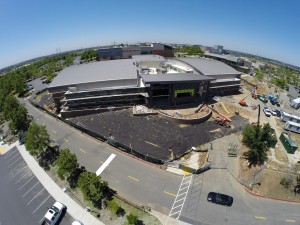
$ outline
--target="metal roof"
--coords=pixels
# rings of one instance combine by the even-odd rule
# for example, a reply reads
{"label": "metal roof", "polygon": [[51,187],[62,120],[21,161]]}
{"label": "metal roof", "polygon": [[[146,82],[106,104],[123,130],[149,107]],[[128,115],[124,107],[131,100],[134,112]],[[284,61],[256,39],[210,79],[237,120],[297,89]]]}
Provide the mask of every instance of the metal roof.
{"label": "metal roof", "polygon": [[96,62],[86,64],[82,64],[68,67],[60,72],[57,77],[54,78],[49,87],[50,88],[69,85],[84,83],[89,83],[102,81],[119,80],[133,79],[137,79],[137,71],[135,63],[135,60],[129,59],[123,59],[119,60],[115,60]]}
{"label": "metal roof", "polygon": [[206,75],[219,75],[221,76],[225,74],[241,74],[240,72],[222,62],[216,60],[203,58],[180,58],[176,60],[178,60],[183,62],[193,67],[201,73],[201,74]]}
{"label": "metal roof", "polygon": [[168,74],[149,74],[141,75],[141,76],[143,80],[146,84],[159,83],[172,83],[189,82],[210,81],[215,79],[209,77],[197,74],[187,73],[170,73]]}
{"label": "metal roof", "polygon": [[132,59],[136,60],[137,62],[148,61],[165,61],[165,57],[157,55],[151,54],[148,54],[144,55],[132,55]]}

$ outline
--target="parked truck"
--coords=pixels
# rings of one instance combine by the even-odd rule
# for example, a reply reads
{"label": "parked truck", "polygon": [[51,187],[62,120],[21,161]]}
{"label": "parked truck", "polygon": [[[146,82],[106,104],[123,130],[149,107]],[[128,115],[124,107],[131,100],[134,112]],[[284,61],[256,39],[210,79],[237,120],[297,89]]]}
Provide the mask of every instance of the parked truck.
{"label": "parked truck", "polygon": [[66,206],[59,202],[55,202],[51,207],[52,208],[49,208],[44,217],[44,219],[41,225],[56,225],[61,217],[62,217],[66,210]]}
{"label": "parked truck", "polygon": [[272,105],[274,105],[278,103],[278,96],[276,96],[271,93],[269,95],[269,99]]}
{"label": "parked truck", "polygon": [[260,94],[258,97],[258,99],[265,103],[269,102],[268,101],[268,99],[266,95],[264,94]]}

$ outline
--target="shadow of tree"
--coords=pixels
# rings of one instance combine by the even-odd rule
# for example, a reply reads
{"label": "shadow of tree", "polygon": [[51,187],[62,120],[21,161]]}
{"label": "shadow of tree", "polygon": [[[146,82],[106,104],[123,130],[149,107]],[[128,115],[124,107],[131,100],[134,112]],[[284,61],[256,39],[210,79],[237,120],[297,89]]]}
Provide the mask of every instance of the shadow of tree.
{"label": "shadow of tree", "polygon": [[52,166],[55,165],[57,158],[58,160],[59,152],[59,146],[53,146],[55,147],[49,146],[48,145],[47,149],[40,154],[38,160],[40,166],[45,170],[49,170],[51,165]]}
{"label": "shadow of tree", "polygon": [[80,168],[76,168],[76,171],[73,173],[75,174],[73,174],[67,178],[67,180],[69,183],[71,189],[73,189],[77,187],[78,187],[78,180],[80,176],[80,174],[86,171],[85,167],[81,166]]}
{"label": "shadow of tree", "polygon": [[125,211],[122,207],[119,207],[117,211],[116,210],[116,215],[119,217],[123,217],[124,216],[126,212]]}
{"label": "shadow of tree", "polygon": [[136,225],[144,225],[144,222],[140,220],[139,219],[136,223]]}

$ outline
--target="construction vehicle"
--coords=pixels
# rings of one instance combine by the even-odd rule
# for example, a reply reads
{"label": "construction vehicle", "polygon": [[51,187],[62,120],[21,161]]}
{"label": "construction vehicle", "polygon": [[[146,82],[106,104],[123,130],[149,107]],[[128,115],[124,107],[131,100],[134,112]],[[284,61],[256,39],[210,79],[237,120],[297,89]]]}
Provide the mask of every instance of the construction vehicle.
{"label": "construction vehicle", "polygon": [[232,126],[228,123],[230,122],[225,118],[223,116],[223,118],[218,116],[215,118],[215,122],[218,124],[227,128],[229,128]]}
{"label": "construction vehicle", "polygon": [[229,124],[231,121],[231,119],[227,117],[220,113],[214,105],[208,106],[210,105],[202,105],[202,107],[201,108],[205,106],[206,107],[210,109],[215,113],[218,115],[215,119],[215,122],[218,124],[227,128],[229,128],[232,126]]}
{"label": "construction vehicle", "polygon": [[239,104],[242,106],[247,106],[247,104],[245,100],[251,93],[252,95],[252,92],[251,92],[248,94],[243,98],[239,101]]}

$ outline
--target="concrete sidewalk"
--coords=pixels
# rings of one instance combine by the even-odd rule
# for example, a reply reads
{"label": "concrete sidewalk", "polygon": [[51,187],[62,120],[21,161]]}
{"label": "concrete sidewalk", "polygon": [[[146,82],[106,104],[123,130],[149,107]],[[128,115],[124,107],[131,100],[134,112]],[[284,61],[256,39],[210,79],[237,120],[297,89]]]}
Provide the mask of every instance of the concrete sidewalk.
{"label": "concrete sidewalk", "polygon": [[[17,147],[20,153],[29,167],[40,182],[54,199],[62,203],[67,206],[67,211],[75,220],[79,220],[85,225],[102,225],[104,224],[93,216],[83,208],[76,202],[64,192],[64,190],[59,187],[48,175],[39,165],[37,161],[32,157],[26,149],[24,145],[19,145],[18,141],[10,145],[1,145],[0,147],[1,151],[0,154],[4,155],[6,153],[14,147]],[[151,214],[159,219],[163,225],[188,225],[188,223],[183,222],[167,216],[161,213],[151,210]]]}

